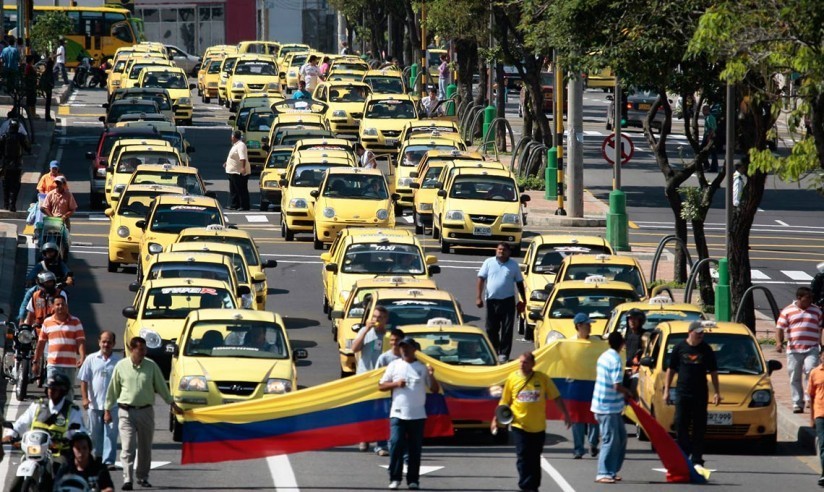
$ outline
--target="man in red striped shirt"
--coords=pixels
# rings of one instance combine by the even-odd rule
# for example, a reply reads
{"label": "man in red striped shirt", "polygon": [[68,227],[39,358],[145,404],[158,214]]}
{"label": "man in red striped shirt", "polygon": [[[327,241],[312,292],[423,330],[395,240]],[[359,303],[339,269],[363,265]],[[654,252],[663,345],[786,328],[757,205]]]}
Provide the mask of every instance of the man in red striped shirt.
{"label": "man in red striped shirt", "polygon": [[777,352],[783,352],[785,333],[787,338],[787,367],[789,372],[794,413],[803,413],[805,401],[809,401],[809,397],[804,389],[810,373],[817,365],[820,351],[822,328],[824,321],[821,309],[812,304],[812,290],[807,287],[799,287],[796,293],[796,300],[782,311],[776,325]]}
{"label": "man in red striped shirt", "polygon": [[[83,327],[79,319],[69,314],[67,300],[59,295],[53,304],[54,314],[44,320],[37,344],[33,365],[33,369],[36,375],[43,357],[46,345],[48,342],[47,364],[47,377],[51,378],[58,373],[65,375],[74,386],[76,370],[80,367],[86,355],[85,348],[85,336]],[[68,395],[73,394],[70,386]]]}

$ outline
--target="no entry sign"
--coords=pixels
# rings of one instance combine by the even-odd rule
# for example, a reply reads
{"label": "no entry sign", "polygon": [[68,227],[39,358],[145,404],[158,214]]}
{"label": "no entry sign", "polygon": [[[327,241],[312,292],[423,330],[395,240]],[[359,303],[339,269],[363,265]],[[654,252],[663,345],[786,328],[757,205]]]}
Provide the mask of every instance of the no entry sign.
{"label": "no entry sign", "polygon": [[[621,165],[624,165],[628,163],[634,154],[634,145],[629,135],[621,134]],[[611,134],[605,138],[601,146],[602,155],[607,162],[611,165],[614,165],[615,141],[615,135]]]}

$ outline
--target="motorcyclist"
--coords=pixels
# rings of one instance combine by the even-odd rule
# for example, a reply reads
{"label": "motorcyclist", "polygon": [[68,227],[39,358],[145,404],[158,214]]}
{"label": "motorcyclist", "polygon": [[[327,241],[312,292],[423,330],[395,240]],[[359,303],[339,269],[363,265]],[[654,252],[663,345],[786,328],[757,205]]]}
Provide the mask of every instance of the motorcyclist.
{"label": "motorcyclist", "polygon": [[811,282],[810,287],[812,291],[812,295],[813,303],[817,305],[820,308],[824,309],[824,261],[816,265],[818,272]]}
{"label": "motorcyclist", "polygon": [[42,260],[33,267],[29,272],[26,278],[26,286],[31,287],[34,285],[38,274],[47,271],[51,271],[56,276],[58,283],[64,283],[69,286],[74,286],[73,273],[59,255],[59,248],[57,244],[53,242],[47,242],[41,247]]}
{"label": "motorcyclist", "polygon": [[[37,288],[28,301],[24,300],[25,304],[25,312],[21,312],[18,318],[21,324],[23,323],[34,326],[40,326],[47,317],[53,315],[53,299],[59,295],[62,296],[68,301],[67,295],[57,285],[57,279],[53,272],[48,271],[37,274]],[[23,310],[23,306],[21,306],[21,311]]]}

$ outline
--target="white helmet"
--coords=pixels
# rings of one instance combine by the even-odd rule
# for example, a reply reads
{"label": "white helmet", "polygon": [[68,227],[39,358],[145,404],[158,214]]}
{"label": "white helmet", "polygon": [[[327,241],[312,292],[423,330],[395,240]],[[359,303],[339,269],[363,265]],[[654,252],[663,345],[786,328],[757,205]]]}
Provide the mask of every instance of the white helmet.
{"label": "white helmet", "polygon": [[817,264],[816,268],[820,273],[824,273],[824,262],[820,262],[822,263]]}

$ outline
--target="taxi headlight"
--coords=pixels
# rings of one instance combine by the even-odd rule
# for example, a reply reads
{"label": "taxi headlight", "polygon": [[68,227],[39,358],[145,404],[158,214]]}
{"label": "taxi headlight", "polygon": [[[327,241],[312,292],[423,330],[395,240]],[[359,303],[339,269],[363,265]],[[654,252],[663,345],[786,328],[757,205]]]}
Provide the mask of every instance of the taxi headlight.
{"label": "taxi headlight", "polygon": [[269,378],[266,383],[265,394],[281,394],[290,392],[292,389],[292,385],[291,381],[285,379]]}
{"label": "taxi headlight", "polygon": [[755,390],[752,395],[752,401],[749,407],[763,407],[769,405],[772,399],[771,391],[767,390]]}
{"label": "taxi headlight", "polygon": [[191,98],[187,97],[183,97],[178,100],[178,104],[181,105],[191,105]]}
{"label": "taxi headlight", "polygon": [[276,180],[268,180],[264,181],[263,186],[266,188],[279,188],[279,182]]}
{"label": "taxi headlight", "polygon": [[129,229],[125,226],[119,226],[116,232],[119,237],[124,238],[125,238],[129,236]]}
{"label": "taxi headlight", "polygon": [[297,198],[290,200],[289,204],[290,208],[295,208],[304,209],[308,208],[307,202],[305,199],[301,198]]}
{"label": "taxi headlight", "polygon": [[413,178],[409,177],[399,178],[397,185],[400,187],[407,187],[413,182]]}
{"label": "taxi headlight", "polygon": [[146,340],[146,347],[150,349],[156,349],[160,347],[162,343],[162,339],[156,331],[144,328],[139,331],[138,335]]}
{"label": "taxi headlight", "polygon": [[280,88],[278,83],[270,83],[267,85],[267,89],[270,90],[279,90],[279,88]]}
{"label": "taxi headlight", "polygon": [[544,290],[535,290],[531,293],[529,301],[546,301],[548,297],[548,293]]}
{"label": "taxi headlight", "polygon": [[379,209],[376,213],[376,215],[377,219],[382,220],[387,220],[389,216],[388,210],[384,209]]}
{"label": "taxi headlight", "polygon": [[458,210],[450,210],[448,211],[447,211],[445,219],[447,220],[462,221],[464,220],[464,215],[462,211]]}
{"label": "taxi headlight", "polygon": [[422,211],[431,211],[432,209],[432,204],[430,203],[420,203],[418,206],[418,208]]}
{"label": "taxi headlight", "polygon": [[347,114],[345,110],[335,110],[334,112],[333,110],[332,116],[338,118],[346,118],[347,116]]}
{"label": "taxi headlight", "polygon": [[566,337],[561,333],[557,331],[553,330],[547,334],[545,341],[546,346],[547,345],[552,343],[557,340],[565,339]]}
{"label": "taxi headlight", "polygon": [[323,216],[326,218],[332,218],[335,216],[335,212],[333,208],[329,207],[325,207],[323,210]]}
{"label": "taxi headlight", "polygon": [[179,391],[200,392],[208,392],[208,384],[205,376],[185,376],[180,379],[178,389]]}
{"label": "taxi headlight", "polygon": [[96,169],[96,173],[98,177],[105,177],[107,173],[106,168],[104,167]]}
{"label": "taxi headlight", "polygon": [[244,84],[241,82],[235,82],[232,84],[232,88],[235,89],[242,89],[244,88]]}
{"label": "taxi headlight", "polygon": [[506,213],[507,214],[503,214],[501,220],[502,224],[520,224],[520,214]]}
{"label": "taxi headlight", "polygon": [[33,340],[33,335],[31,330],[20,329],[17,334],[17,341],[24,345],[30,344]]}
{"label": "taxi headlight", "polygon": [[162,252],[164,247],[160,244],[156,243],[149,243],[148,246],[148,252],[151,254],[158,254]]}
{"label": "taxi headlight", "polygon": [[378,136],[378,130],[375,128],[365,128],[363,134],[366,136]]}

